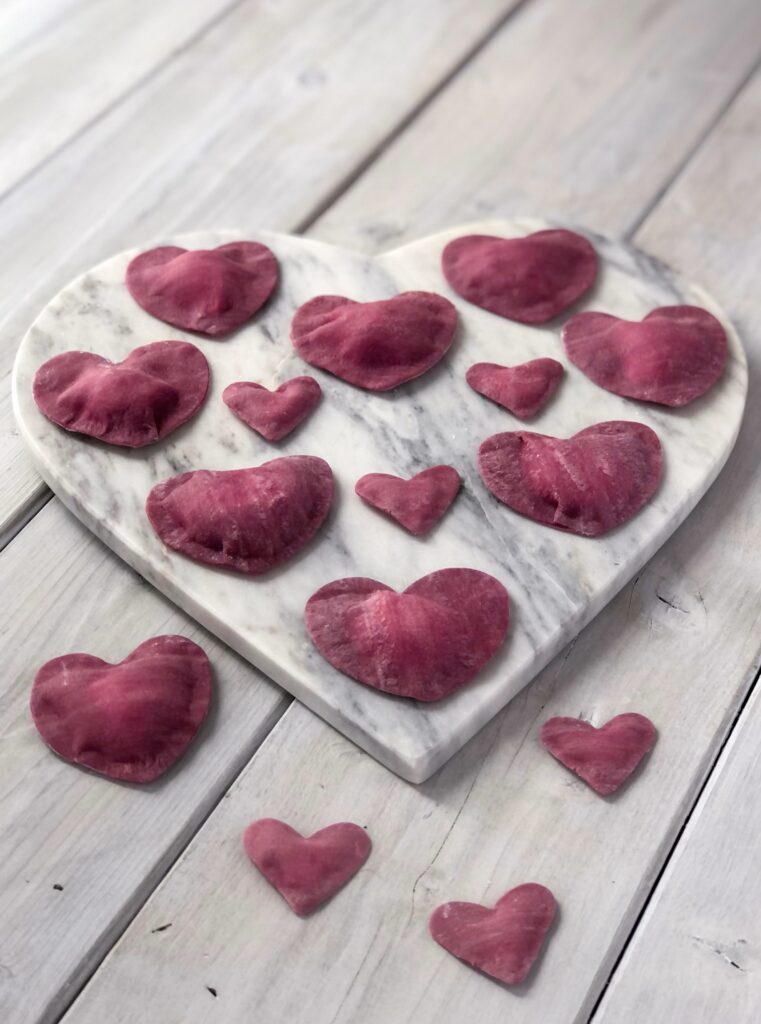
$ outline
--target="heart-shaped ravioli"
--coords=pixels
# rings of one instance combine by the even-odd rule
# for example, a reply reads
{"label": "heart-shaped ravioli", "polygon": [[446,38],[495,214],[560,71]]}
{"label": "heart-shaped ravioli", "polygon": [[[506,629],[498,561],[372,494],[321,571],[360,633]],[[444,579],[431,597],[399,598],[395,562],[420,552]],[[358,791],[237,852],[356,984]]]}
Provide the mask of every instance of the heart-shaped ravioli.
{"label": "heart-shaped ravioli", "polygon": [[424,576],[400,593],[375,580],[364,578],[339,579],[322,587],[306,602],[305,619],[310,637],[323,656],[340,671],[366,685],[385,692],[422,701],[435,701],[447,696],[469,682],[495,654],[505,638],[509,620],[509,599],[505,587],[491,575],[468,568],[449,568]]}
{"label": "heart-shaped ravioli", "polygon": [[135,348],[122,362],[114,363],[94,353],[74,351],[54,356],[38,369],[33,382],[33,395],[38,408],[48,419],[67,430],[96,438],[106,443],[134,448],[151,444],[165,437],[192,417],[206,398],[209,381],[209,365],[198,348],[190,343],[177,341],[161,341]]}
{"label": "heart-shaped ravioli", "polygon": [[470,367],[466,374],[467,383],[477,392],[493,401],[521,419],[527,419],[536,415],[549,401],[558,389],[564,371],[561,363],[551,358],[539,358],[516,366],[504,366],[492,363],[478,363]]}
{"label": "heart-shaped ravioli", "polygon": [[388,474],[373,473],[364,476],[355,484],[355,492],[367,503],[385,513],[399,523],[412,534],[420,536],[430,531],[446,512],[454,500],[461,486],[459,474],[452,466],[438,465],[422,471],[408,480]]}
{"label": "heart-shaped ravioli", "polygon": [[684,305],[657,308],[640,321],[627,321],[605,313],[585,312],[572,316],[563,328],[563,342],[571,361],[596,384],[621,396],[677,407],[686,405],[707,392],[723,374],[728,354],[727,334],[717,318],[702,308]]}
{"label": "heart-shaped ravioli", "polygon": [[549,719],[541,729],[541,742],[552,755],[601,795],[609,795],[615,792],[635,770],[644,756],[652,749],[657,737],[656,729],[649,719],[638,713],[625,713],[615,717],[599,728],[579,719],[560,717]]}
{"label": "heart-shaped ravioli", "polygon": [[548,229],[520,238],[504,238],[486,235],[465,235],[448,243],[442,254],[442,268],[447,281],[458,294],[470,302],[505,318],[527,324],[544,324],[570,307],[592,287],[597,276],[598,260],[595,249],[587,239],[574,232],[561,229]]}
{"label": "heart-shaped ravioli", "polygon": [[430,919],[429,926],[433,939],[453,955],[486,974],[507,985],[519,984],[525,979],[540,952],[547,933],[555,917],[557,904],[552,893],[544,886],[534,883],[527,883],[509,890],[492,909],[470,902],[450,902],[436,908]]}
{"label": "heart-shaped ravioli", "polygon": [[591,426],[566,439],[526,431],[506,432],[490,436],[479,446],[478,467],[485,484],[496,497],[510,508],[540,523],[585,536],[598,536],[628,521],[648,502],[658,488],[663,472],[663,457],[660,443],[654,431],[640,422],[610,421]]}
{"label": "heart-shaped ravioli", "polygon": [[414,291],[400,294],[390,299],[359,303],[341,296],[317,296],[297,309],[292,323],[291,337],[296,350],[308,363],[326,370],[350,384],[373,391],[389,390],[424,373],[440,361],[452,344],[457,326],[457,313],[452,303],[436,293]]}
{"label": "heart-shaped ravioli", "polygon": [[38,671],[32,689],[30,705],[34,722],[45,743],[60,757],[113,779],[136,783],[148,783],[160,777],[181,757],[198,731],[206,715],[211,697],[211,666],[202,648],[182,636],[158,636],[142,643],[124,660],[114,665],[88,654],[77,653],[51,659]]}
{"label": "heart-shaped ravioli", "polygon": [[314,378],[301,375],[282,384],[273,392],[256,382],[237,382],[230,385],[223,392],[223,401],[237,417],[268,440],[277,441],[291,433],[310,413],[319,401],[322,393],[320,386]]}
{"label": "heart-shaped ravioli", "polygon": [[173,326],[215,337],[227,335],[251,319],[270,297],[278,281],[278,263],[272,251],[263,244],[246,241],[225,244],[210,250],[189,250],[174,246],[163,246],[149,250],[133,258],[127,267],[126,284],[135,301],[151,315]]}
{"label": "heart-shaped ravioli", "polygon": [[147,515],[156,533],[167,546],[199,562],[252,575],[261,574],[291,558],[314,537],[327,516],[333,500],[334,484],[332,471],[324,460],[310,456],[289,456],[270,461],[258,467],[221,471],[199,470],[181,474],[159,484],[151,490],[146,503]]}
{"label": "heart-shaped ravioli", "polygon": [[284,898],[294,912],[302,916],[309,914],[328,900],[354,876],[367,859],[372,844],[365,830],[353,823],[341,822],[326,827],[306,838],[284,822],[274,819],[261,819],[250,824],[244,834],[244,848],[248,856],[268,881]]}

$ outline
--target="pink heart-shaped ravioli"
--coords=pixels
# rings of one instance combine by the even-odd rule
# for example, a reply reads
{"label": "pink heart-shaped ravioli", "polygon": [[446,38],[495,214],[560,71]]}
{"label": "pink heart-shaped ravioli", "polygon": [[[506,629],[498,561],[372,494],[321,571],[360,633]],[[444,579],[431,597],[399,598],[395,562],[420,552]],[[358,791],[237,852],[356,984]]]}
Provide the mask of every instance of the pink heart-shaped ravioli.
{"label": "pink heart-shaped ravioli", "polygon": [[688,404],[709,390],[721,376],[725,367],[728,353],[726,332],[719,321],[706,310],[691,306],[672,306],[655,309],[639,322],[627,321],[605,313],[585,312],[570,318],[563,328],[563,341],[571,361],[598,385],[621,396],[677,407]]}
{"label": "pink heart-shaped ravioli", "polygon": [[30,705],[34,722],[45,743],[60,757],[113,779],[136,783],[149,783],[164,774],[183,754],[198,731],[206,715],[211,697],[211,664],[201,647],[184,637],[167,635],[145,641],[120,663],[112,664],[87,654],[75,653],[50,660],[38,671],[32,689]]}
{"label": "pink heart-shaped ravioli", "polygon": [[356,824],[345,822],[333,824],[306,838],[284,822],[273,819],[261,819],[250,824],[244,833],[243,844],[248,857],[297,914],[306,916],[328,900],[354,876],[367,859],[371,848],[371,842],[366,832]]}
{"label": "pink heart-shaped ravioli", "polygon": [[309,635],[321,654],[336,668],[360,682],[382,691],[427,702],[442,699],[468,683],[491,659],[504,640],[509,620],[509,597],[501,582],[485,573],[467,568],[450,568],[422,577],[400,594],[379,581],[365,578],[338,579],[320,588],[307,602],[305,616]]}
{"label": "pink heart-shaped ravioli", "polygon": [[319,401],[322,393],[320,386],[314,378],[307,376],[299,376],[283,383],[273,392],[262,385],[254,382],[237,382],[230,385],[223,392],[223,401],[237,417],[268,440],[277,441],[289,434],[306,418]]}
{"label": "pink heart-shaped ravioli", "polygon": [[566,439],[524,431],[508,432],[490,436],[480,446],[478,458],[479,471],[488,489],[508,507],[540,523],[585,536],[598,536],[628,521],[648,502],[658,488],[663,472],[663,458],[660,443],[654,431],[639,422],[611,421],[593,425]]}
{"label": "pink heart-shaped ravioli", "polygon": [[525,979],[538,955],[556,914],[556,902],[552,893],[544,886],[534,883],[526,883],[510,890],[491,908],[468,902],[450,902],[436,908],[429,921],[430,932],[435,941],[455,956],[488,975],[508,985],[518,984]]}
{"label": "pink heart-shaped ravioli", "polygon": [[564,371],[561,363],[551,358],[539,358],[519,365],[510,367],[492,363],[478,363],[470,367],[466,374],[467,383],[477,392],[495,402],[520,419],[527,419],[537,414],[547,403],[557,391]]}
{"label": "pink heart-shaped ravioli", "polygon": [[593,247],[586,238],[569,230],[551,229],[537,232],[521,238],[505,238],[483,235],[464,236],[451,241],[442,252],[442,268],[447,281],[456,292],[471,303],[509,319],[528,324],[542,324],[552,319],[572,305],[591,288],[597,275],[598,259]]}
{"label": "pink heart-shaped ravioli", "polygon": [[324,521],[331,507],[334,490],[333,474],[328,464],[320,458],[309,456],[289,456],[269,461],[259,467],[224,471],[198,470],[181,474],[155,486],[148,495],[146,511],[154,530],[167,546],[197,561],[251,575],[261,574],[292,557],[310,541]]}
{"label": "pink heart-shaped ravioli", "polygon": [[149,250],[132,259],[127,268],[126,284],[135,301],[151,315],[178,328],[216,337],[229,334],[251,319],[270,297],[278,281],[278,262],[268,246],[256,242],[242,241],[222,245],[212,250],[187,250],[181,247],[165,246]]}
{"label": "pink heart-shaped ravioli", "polygon": [[198,348],[190,343],[177,341],[160,341],[136,348],[122,362],[114,363],[97,354],[77,351],[63,353],[50,359],[39,368],[33,381],[33,395],[38,408],[48,419],[69,431],[87,435],[107,443],[129,447],[142,447],[165,437],[192,417],[206,398],[209,381],[209,364]]}
{"label": "pink heart-shaped ravioli", "polygon": [[565,717],[552,718],[543,725],[541,732],[541,742],[555,758],[590,785],[598,794],[607,795],[614,793],[634,771],[642,759],[652,749],[657,737],[656,729],[649,719],[638,713],[624,713],[613,718],[599,729],[582,720]]}
{"label": "pink heart-shaped ravioli", "polygon": [[349,383],[369,390],[386,391],[421,375],[439,362],[452,344],[457,326],[457,314],[454,305],[443,297],[433,293],[416,291],[403,293],[390,299],[362,303],[338,296],[317,296],[297,309],[292,323],[291,337],[296,350],[308,363],[326,370]]}
{"label": "pink heart-shaped ravioli", "polygon": [[459,475],[453,467],[446,465],[437,465],[419,473],[408,480],[388,474],[373,473],[364,476],[355,484],[355,491],[365,502],[389,515],[411,533],[418,536],[425,534],[442,518],[458,493],[461,483]]}

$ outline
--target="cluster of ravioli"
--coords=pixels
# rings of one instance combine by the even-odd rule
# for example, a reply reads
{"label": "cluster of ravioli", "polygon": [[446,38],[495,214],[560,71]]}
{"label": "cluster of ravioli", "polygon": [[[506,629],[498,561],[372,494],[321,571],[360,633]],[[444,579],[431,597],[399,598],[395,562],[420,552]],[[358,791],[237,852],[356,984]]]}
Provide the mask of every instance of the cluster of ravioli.
{"label": "cluster of ravioli", "polygon": [[[425,576],[400,593],[375,580],[355,577],[332,581],[313,594],[305,606],[306,629],[321,654],[341,672],[380,691],[424,701],[440,700],[469,682],[499,650],[509,625],[507,589],[491,575],[471,569],[449,568]],[[45,742],[61,757],[113,779],[146,784],[163,775],[183,754],[204,722],[211,696],[212,669],[204,650],[185,638],[167,635],[147,640],[116,666],[84,653],[55,658],[38,671],[30,698],[33,719]],[[324,459],[291,455],[254,467],[219,472],[200,469],[161,481],[146,497],[147,516],[162,543],[196,561],[256,576],[291,558],[316,535],[333,505],[333,473]],[[662,451],[656,432],[638,422],[613,421],[591,425],[567,440],[523,430],[498,433],[481,443],[477,461],[484,483],[502,503],[537,522],[584,536],[597,536],[631,519],[654,495],[663,473]],[[119,364],[85,351],[64,353],[41,365],[34,380],[34,397],[42,413],[61,427],[112,444],[137,448],[160,441],[196,414],[208,394],[209,366],[200,349],[188,342],[160,341],[135,349]],[[639,323],[596,311],[569,317],[561,333],[568,358],[597,384],[621,396],[679,408],[697,399],[721,377],[727,358],[727,339],[721,324],[706,310],[680,305],[654,310]],[[292,321],[292,343],[306,362],[370,392],[388,390],[422,375],[445,356],[455,336],[458,312],[449,300],[431,292],[407,292],[382,301],[360,303],[341,296],[317,296],[298,308]],[[551,230],[516,239],[467,235],[448,244],[442,255],[443,274],[457,295],[497,315],[526,324],[547,324],[591,290],[598,272],[598,258],[589,241],[570,231]],[[150,314],[181,329],[221,338],[247,323],[269,299],[278,282],[278,261],[265,245],[241,241],[203,252],[161,246],[131,260],[125,282],[134,299]],[[462,902],[443,903],[430,917],[431,936],[453,954],[506,984],[520,983],[532,967],[557,911],[551,891],[530,882],[508,891],[493,908]],[[366,831],[353,823],[337,822],[307,838],[275,819],[260,819],[246,829],[243,846],[251,860],[298,914],[310,914],[349,881],[369,856],[371,843]],[[602,795],[612,794],[629,777],[656,741],[655,727],[643,715],[619,715],[600,728],[575,719],[556,718],[544,723],[540,739],[550,753]],[[413,535],[424,535],[443,517],[462,485],[454,467],[430,467],[409,480],[375,472],[362,477],[354,488],[361,499],[390,516]],[[322,396],[315,378],[300,375],[271,392],[259,382],[241,381],[227,387],[222,399],[236,416],[271,442],[281,439],[307,418]],[[465,375],[471,388],[521,419],[535,417],[554,395],[565,372],[560,362],[547,356],[515,367],[480,362]]]}
{"label": "cluster of ravioli", "polygon": [[[310,597],[305,610],[307,629],[318,650],[339,670],[377,690],[425,701],[439,700],[467,684],[494,655],[506,636],[509,618],[508,592],[492,575],[453,567],[417,580],[401,594],[374,580],[353,577],[330,582]],[[168,636],[149,639],[116,666],[84,653],[55,658],[39,669],[32,692],[31,711],[43,739],[62,757],[111,778],[143,784],[162,776],[188,748],[206,716],[211,696],[211,665],[202,649],[185,638]],[[312,456],[289,456],[257,467],[218,472],[200,469],[170,478],[150,490],[145,513],[164,544],[200,562],[256,576],[289,559],[315,536],[332,506],[334,477],[326,461]],[[639,422],[615,421],[591,425],[567,440],[522,430],[497,434],[483,441],[477,458],[483,481],[501,502],[537,522],[586,536],[597,536],[632,518],[655,493],[664,468],[656,433]],[[207,397],[209,365],[197,346],[187,342],[161,341],[135,349],[119,364],[87,352],[69,352],[45,362],[34,379],[34,396],[41,411],[60,427],[135,449],[162,440],[194,415]],[[683,306],[654,310],[639,324],[596,312],[577,313],[564,324],[563,340],[568,357],[595,383],[622,396],[679,408],[701,396],[720,378],[727,360],[727,336],[718,321],[703,309]],[[444,357],[453,341],[458,317],[452,302],[434,293],[412,292],[365,304],[335,296],[317,296],[295,311],[291,341],[304,360],[356,386],[375,392],[394,388],[426,372]],[[457,239],[443,250],[443,274],[458,295],[498,315],[526,324],[546,324],[590,291],[597,274],[597,256],[588,241],[570,231],[544,231],[519,240],[472,236]],[[267,301],[278,283],[278,262],[266,246],[244,241],[197,253],[166,246],[140,255],[129,264],[126,283],[135,300],[153,316],[182,329],[220,338],[247,323]],[[493,908],[458,901],[436,908],[429,923],[433,938],[458,957],[509,985],[523,981],[538,954],[557,911],[553,894],[532,882],[508,891]],[[358,871],[370,853],[370,839],[360,827],[342,821],[306,838],[282,822],[263,818],[246,829],[243,846],[253,862],[299,915],[322,905]],[[598,729],[575,719],[551,719],[540,736],[549,752],[604,796],[615,792],[655,743],[655,728],[643,715],[623,714]],[[385,474],[367,474],[356,483],[355,493],[415,535],[425,534],[443,517],[462,485],[456,469],[442,464],[406,480]],[[271,392],[258,382],[240,381],[226,388],[222,399],[236,416],[271,442],[284,437],[305,420],[322,396],[316,379],[301,375]],[[564,374],[562,363],[548,356],[517,366],[477,363],[467,371],[467,384],[520,419],[535,417],[554,395]]]}
{"label": "cluster of ravioli", "polygon": [[[346,675],[384,692],[429,702],[448,696],[473,678],[498,650],[508,629],[508,592],[492,575],[453,567],[430,574],[400,594],[378,581],[355,577],[328,582],[308,600],[305,611],[308,633],[323,656]],[[298,455],[274,459],[260,466],[225,471],[193,470],[161,482],[146,496],[147,517],[163,544],[199,562],[256,576],[290,559],[316,535],[333,506],[333,471],[322,458]],[[478,451],[478,467],[485,485],[507,507],[539,523],[584,536],[596,537],[631,519],[653,496],[663,475],[663,454],[656,432],[638,421],[612,421],[590,425],[567,440],[522,429],[486,437]],[[77,350],[59,355],[40,366],[33,384],[38,408],[57,425],[117,445],[140,447],[160,441],[192,417],[206,399],[210,371],[205,356],[190,342],[160,341],[134,349],[120,364]],[[294,312],[290,340],[304,360],[365,391],[385,391],[421,376],[446,356],[459,322],[455,305],[440,294],[416,291],[369,303],[326,294],[312,298]],[[727,339],[721,324],[703,308],[678,306],[654,310],[640,322],[629,322],[604,313],[580,312],[566,320],[562,337],[568,357],[595,383],[622,396],[681,407],[705,393],[721,376],[727,359]],[[499,316],[528,325],[545,324],[567,310],[595,285],[599,258],[587,238],[558,228],[515,239],[469,235],[451,241],[442,251],[443,276],[460,297]],[[128,266],[125,283],[136,302],[153,316],[176,327],[218,338],[239,329],[258,313],[278,286],[278,261],[267,245],[238,241],[200,252],[163,246],[138,255]],[[417,536],[427,533],[444,515],[461,488],[460,476],[452,466],[432,466],[409,480],[375,472],[362,477],[354,486],[359,497]],[[303,422],[321,399],[321,385],[311,376],[298,376],[271,392],[259,382],[239,381],[226,388],[222,399],[237,417],[270,441],[280,440]],[[466,371],[467,384],[520,419],[536,416],[557,391],[565,369],[558,360],[546,356],[514,367],[480,362]]]}

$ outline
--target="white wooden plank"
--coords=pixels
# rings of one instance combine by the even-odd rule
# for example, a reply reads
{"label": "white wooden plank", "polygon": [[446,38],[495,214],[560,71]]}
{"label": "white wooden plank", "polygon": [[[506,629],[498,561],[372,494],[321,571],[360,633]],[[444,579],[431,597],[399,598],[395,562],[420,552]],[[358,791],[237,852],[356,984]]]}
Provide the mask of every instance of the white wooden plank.
{"label": "white wooden plank", "polygon": [[[6,240],[0,274],[0,377],[8,375],[17,342],[42,305],[77,272],[130,245],[148,242],[162,232],[228,226],[251,232],[263,227],[295,228],[320,206],[431,89],[475,46],[519,0],[420,0],[412,5],[406,0],[323,0],[285,0],[267,5],[248,0],[41,170],[0,205],[0,220]],[[0,498],[0,543],[17,529],[43,491],[15,430],[7,386],[0,393],[0,449],[3,453],[4,487]]]}
{"label": "white wooden plank", "polygon": [[[760,471],[755,450],[760,428],[752,409],[736,455],[694,514],[642,573],[543,674],[434,778],[416,789],[393,778],[295,704],[68,1014],[66,1024],[95,1024],[117,1003],[117,1023],[172,1013],[185,1024],[206,1019],[205,985],[214,986],[225,1019],[236,1020],[255,1005],[262,1018],[316,1024],[458,1022],[467,1020],[565,1024],[586,1021],[749,683],[758,660],[761,611],[756,597],[761,555],[752,497]],[[534,979],[516,996],[451,959],[426,936],[426,919],[435,905],[452,897],[493,902],[506,888],[530,879],[552,887],[561,905],[560,921]],[[245,861],[238,834],[248,821],[259,815],[281,816],[306,831],[342,817],[369,826],[376,849],[364,872],[314,921],[296,922]],[[614,800],[601,800],[544,753],[536,740],[540,722],[555,714],[579,715],[598,724],[627,709],[647,713],[661,730],[661,737],[642,773]],[[503,136],[498,122],[482,117],[480,136],[471,130],[467,146],[452,146],[449,130],[438,135],[425,126],[439,111],[430,110],[417,127],[440,147],[428,150],[427,168],[445,162],[453,186],[439,190],[447,212],[468,210]],[[671,4],[665,17],[648,22],[653,5],[638,5],[641,32],[677,63],[695,15],[695,5]],[[542,115],[546,99],[531,76],[524,95],[513,82],[512,101],[536,127],[535,146],[550,152],[556,120]],[[365,195],[367,212],[396,188],[400,223],[412,223],[420,208],[407,212],[393,146]],[[566,7],[568,26],[556,15],[554,29],[566,42],[586,10],[586,38],[601,56],[606,47],[604,5]],[[602,188],[600,214],[587,217],[602,229],[633,223],[650,193],[623,191],[614,210]],[[723,17],[747,28],[756,16],[750,5],[701,9],[720,48],[726,38]],[[587,173],[580,153],[565,152],[566,166],[553,166],[547,178],[546,203],[556,202],[555,183],[564,170],[571,182]],[[630,131],[641,136],[641,124],[658,120],[662,95],[638,107],[632,72]],[[161,947],[151,941],[150,929],[168,914],[181,923]],[[697,242],[679,263],[696,278],[709,269]],[[509,29],[523,43],[536,42],[530,8]],[[625,45],[610,44],[609,78],[631,62]],[[481,82],[484,110],[503,87],[503,79],[495,74]],[[565,66],[565,80],[584,73],[590,54],[569,48],[578,63]],[[445,100],[456,125],[456,93],[468,70]],[[417,146],[412,131],[396,144],[407,155]],[[691,225],[675,216],[669,234],[677,237]],[[613,91],[611,123],[626,116]],[[747,288],[757,261],[749,260],[742,283]],[[647,177],[649,154],[642,148],[639,168]],[[758,363],[758,338],[749,335],[752,359]],[[649,35],[659,22],[670,41]],[[539,167],[531,189],[541,196]],[[722,277],[712,280],[723,299]],[[473,66],[490,60],[490,49]]]}
{"label": "white wooden plank", "polygon": [[0,137],[3,141],[3,159],[0,165],[0,196],[13,186],[79,130],[234,5],[236,0],[201,0],[121,0],[81,0],[62,3],[49,0],[4,4],[0,16],[0,52],[4,68],[0,81]]}
{"label": "white wooden plank", "polygon": [[315,225],[321,238],[366,251],[381,250],[466,220],[520,213],[577,222],[611,235],[625,234],[749,73],[761,53],[761,4],[752,0],[637,0],[627,3],[574,0],[572,16],[552,0],[538,0],[528,5],[432,106]]}
{"label": "white wooden plank", "polygon": [[[594,1024],[613,1024],[634,1018],[707,1024],[721,1020],[749,1022],[761,1019],[761,926],[757,910],[761,891],[757,854],[761,840],[761,805],[757,796],[761,782],[761,695],[757,686],[751,698],[601,1004]],[[752,367],[753,393],[758,394],[761,326],[756,283],[761,247],[758,225],[761,217],[761,78],[758,74],[696,160],[643,229],[640,237],[650,248],[681,263],[700,264],[709,283],[732,303],[745,334],[757,340]],[[715,530],[713,567],[719,586],[734,572],[745,581],[743,589],[725,592],[723,617],[730,620],[743,603],[758,608],[761,571],[757,511],[761,474],[758,456],[761,431],[761,409],[756,401],[748,407],[740,448],[720,480],[715,513],[706,528]],[[716,685],[723,686],[724,671],[717,665]],[[694,530],[682,550],[698,539]]]}
{"label": "white wooden plank", "polygon": [[[9,1024],[54,1020],[160,878],[287,705],[289,698],[232,652],[186,618],[82,529],[58,502],[51,502],[0,556],[0,618],[4,656],[0,716],[0,1019]],[[186,757],[162,780],[144,788],[113,783],[63,763],[47,750],[35,730],[27,707],[34,671],[48,658],[80,649],[116,662],[149,636],[179,632],[200,642],[211,658],[215,674],[214,700],[208,721]]]}

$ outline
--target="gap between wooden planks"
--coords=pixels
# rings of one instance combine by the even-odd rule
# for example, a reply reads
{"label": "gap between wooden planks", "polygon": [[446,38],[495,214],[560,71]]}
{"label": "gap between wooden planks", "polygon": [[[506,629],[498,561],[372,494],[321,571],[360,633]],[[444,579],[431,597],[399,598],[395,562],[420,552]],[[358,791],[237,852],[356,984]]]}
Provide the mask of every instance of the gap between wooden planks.
{"label": "gap between wooden planks", "polygon": [[[759,415],[752,409],[728,468],[689,520],[640,575],[556,661],[437,776],[417,789],[396,779],[294,703],[66,1017],[73,1024],[100,1021],[106,1008],[121,1005],[114,1022],[174,1014],[186,1024],[209,1016],[208,998],[227,1020],[242,1019],[254,1004],[260,1020],[440,1022],[478,1019],[562,1023],[586,1020],[748,686],[758,658],[759,609],[755,597],[761,551],[754,527],[752,492],[760,478],[755,451]],[[426,938],[426,919],[435,904],[451,897],[492,902],[509,886],[532,878],[551,886],[561,902],[561,919],[533,981],[516,996],[451,959]],[[369,827],[377,848],[361,875],[313,922],[296,921],[248,864],[240,848],[240,832],[249,819],[263,814],[281,816],[306,831],[345,816]],[[455,180],[469,183],[461,202],[481,192],[481,173],[497,143],[487,123],[464,149],[440,126],[456,124],[460,106],[475,82],[491,82],[495,104],[507,55],[525,50],[540,29],[535,6],[527,9],[366,175],[339,205],[369,208],[396,183],[405,222],[416,223],[415,197],[404,207],[404,170],[417,152],[436,152]],[[616,800],[602,801],[540,751],[536,737],[539,722],[554,714],[581,715],[598,723],[628,708],[647,712],[661,728],[661,738],[642,774]],[[696,215],[713,198],[710,191],[686,198],[678,184],[647,224],[642,237],[657,255],[672,256],[727,303],[739,299],[733,255],[738,232],[743,239],[749,213],[734,188],[724,191],[723,215],[710,225],[715,263],[707,262]],[[658,59],[680,64],[674,11],[691,26],[695,6],[670,5],[671,46],[656,37]],[[602,187],[599,227],[606,228],[605,216],[637,222],[625,192],[611,213]],[[530,90],[523,99],[541,134],[544,97]],[[745,330],[754,375],[758,372],[758,339]],[[620,47],[611,54],[611,78],[629,59]],[[649,169],[650,151],[630,145],[631,157]],[[718,23],[710,34],[724,55],[728,46]],[[552,202],[559,168],[552,166],[545,201]],[[720,191],[722,160],[714,159],[713,190]],[[757,265],[758,252],[747,250],[746,275]],[[721,130],[708,140],[704,154],[721,145]],[[632,114],[635,129],[647,112],[638,107]],[[151,929],[170,919],[173,928],[155,934]],[[508,194],[512,186],[508,170],[499,186]],[[441,199],[447,209],[456,207],[456,194]],[[736,25],[741,9],[723,12]]]}
{"label": "gap between wooden planks", "polygon": [[253,233],[263,227],[299,229],[377,150],[456,70],[524,0],[385,0],[381,5],[374,0],[283,0],[275,5],[243,0],[223,19],[32,174],[0,206],[7,241],[0,273],[0,372],[7,381],[0,397],[0,423],[5,487],[0,495],[0,546],[21,528],[48,493],[27,459],[13,421],[8,378],[17,343],[43,304],[77,273],[121,249],[181,230],[230,226]]}

